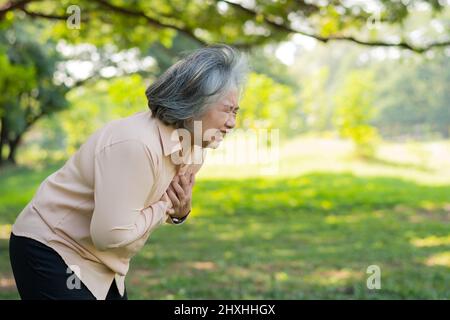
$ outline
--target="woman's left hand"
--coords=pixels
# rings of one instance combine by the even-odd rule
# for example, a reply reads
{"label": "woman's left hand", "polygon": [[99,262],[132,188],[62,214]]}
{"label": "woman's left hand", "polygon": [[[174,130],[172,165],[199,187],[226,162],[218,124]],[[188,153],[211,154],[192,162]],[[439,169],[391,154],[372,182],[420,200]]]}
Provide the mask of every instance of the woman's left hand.
{"label": "woman's left hand", "polygon": [[181,219],[187,215],[191,211],[192,189],[194,185],[195,181],[195,174],[190,173],[183,175],[177,175],[175,176],[166,192],[168,196],[172,203],[173,207],[168,210],[169,215],[172,217]]}

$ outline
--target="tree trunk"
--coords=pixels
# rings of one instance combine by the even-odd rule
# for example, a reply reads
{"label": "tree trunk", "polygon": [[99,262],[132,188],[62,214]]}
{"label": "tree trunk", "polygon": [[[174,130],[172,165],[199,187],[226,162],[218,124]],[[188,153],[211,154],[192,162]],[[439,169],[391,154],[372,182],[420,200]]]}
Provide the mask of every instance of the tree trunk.
{"label": "tree trunk", "polygon": [[1,117],[0,122],[1,127],[0,136],[0,165],[1,167],[4,163],[3,149],[6,144],[7,140],[7,134],[6,119],[5,117]]}
{"label": "tree trunk", "polygon": [[20,144],[23,133],[20,133],[14,140],[10,140],[9,143],[9,149],[8,162],[15,165],[16,163],[16,154],[17,148],[19,145]]}
{"label": "tree trunk", "polygon": [[[41,118],[48,115],[48,113],[42,111],[36,115],[28,120],[25,126],[22,131],[18,133],[14,139],[8,139],[11,135],[8,128],[7,123],[6,117],[2,117],[1,119],[0,148],[0,166],[4,165],[7,163],[16,164],[16,157],[17,149],[20,145],[22,138],[27,131]],[[7,157],[3,152],[6,145],[9,145],[9,153]]]}

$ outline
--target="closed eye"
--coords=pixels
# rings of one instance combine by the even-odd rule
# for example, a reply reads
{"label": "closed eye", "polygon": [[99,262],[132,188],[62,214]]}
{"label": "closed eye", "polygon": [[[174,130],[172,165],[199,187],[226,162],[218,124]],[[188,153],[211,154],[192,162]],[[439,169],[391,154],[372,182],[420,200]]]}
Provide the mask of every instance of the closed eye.
{"label": "closed eye", "polygon": [[234,114],[238,114],[237,113],[239,109],[239,107],[233,108],[233,106],[227,106],[227,112],[233,112]]}

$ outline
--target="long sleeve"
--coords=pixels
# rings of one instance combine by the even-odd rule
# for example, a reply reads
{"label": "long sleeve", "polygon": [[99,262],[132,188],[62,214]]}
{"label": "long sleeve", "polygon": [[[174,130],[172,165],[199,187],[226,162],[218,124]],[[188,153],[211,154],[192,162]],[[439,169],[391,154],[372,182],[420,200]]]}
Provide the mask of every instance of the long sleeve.
{"label": "long sleeve", "polygon": [[149,234],[154,229],[164,223],[167,218],[166,210],[168,203],[164,201],[159,201],[147,207],[145,203],[152,191],[155,178],[155,166],[149,149],[138,140],[126,140],[106,147],[98,152],[95,159],[95,187],[94,196],[95,206],[90,227],[90,233],[94,246],[99,250],[105,250],[113,248],[125,247],[129,245],[133,248],[133,242]]}

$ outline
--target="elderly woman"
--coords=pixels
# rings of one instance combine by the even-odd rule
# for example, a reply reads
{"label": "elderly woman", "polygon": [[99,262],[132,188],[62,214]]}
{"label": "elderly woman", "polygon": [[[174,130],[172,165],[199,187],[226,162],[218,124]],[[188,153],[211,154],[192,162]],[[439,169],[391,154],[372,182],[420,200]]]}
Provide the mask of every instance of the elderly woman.
{"label": "elderly woman", "polygon": [[[10,259],[18,290],[22,299],[127,299],[125,280],[131,258],[143,247],[150,234],[162,224],[179,224],[185,221],[191,210],[191,197],[195,174],[200,170],[205,147],[216,148],[228,131],[234,127],[238,108],[238,100],[246,70],[245,58],[231,47],[219,45],[199,49],[172,66],[153,83],[146,91],[150,110],[111,122],[93,134],[67,162],[64,166],[44,180],[34,197],[21,213],[13,226],[10,241]],[[200,150],[200,160],[194,153]]]}

